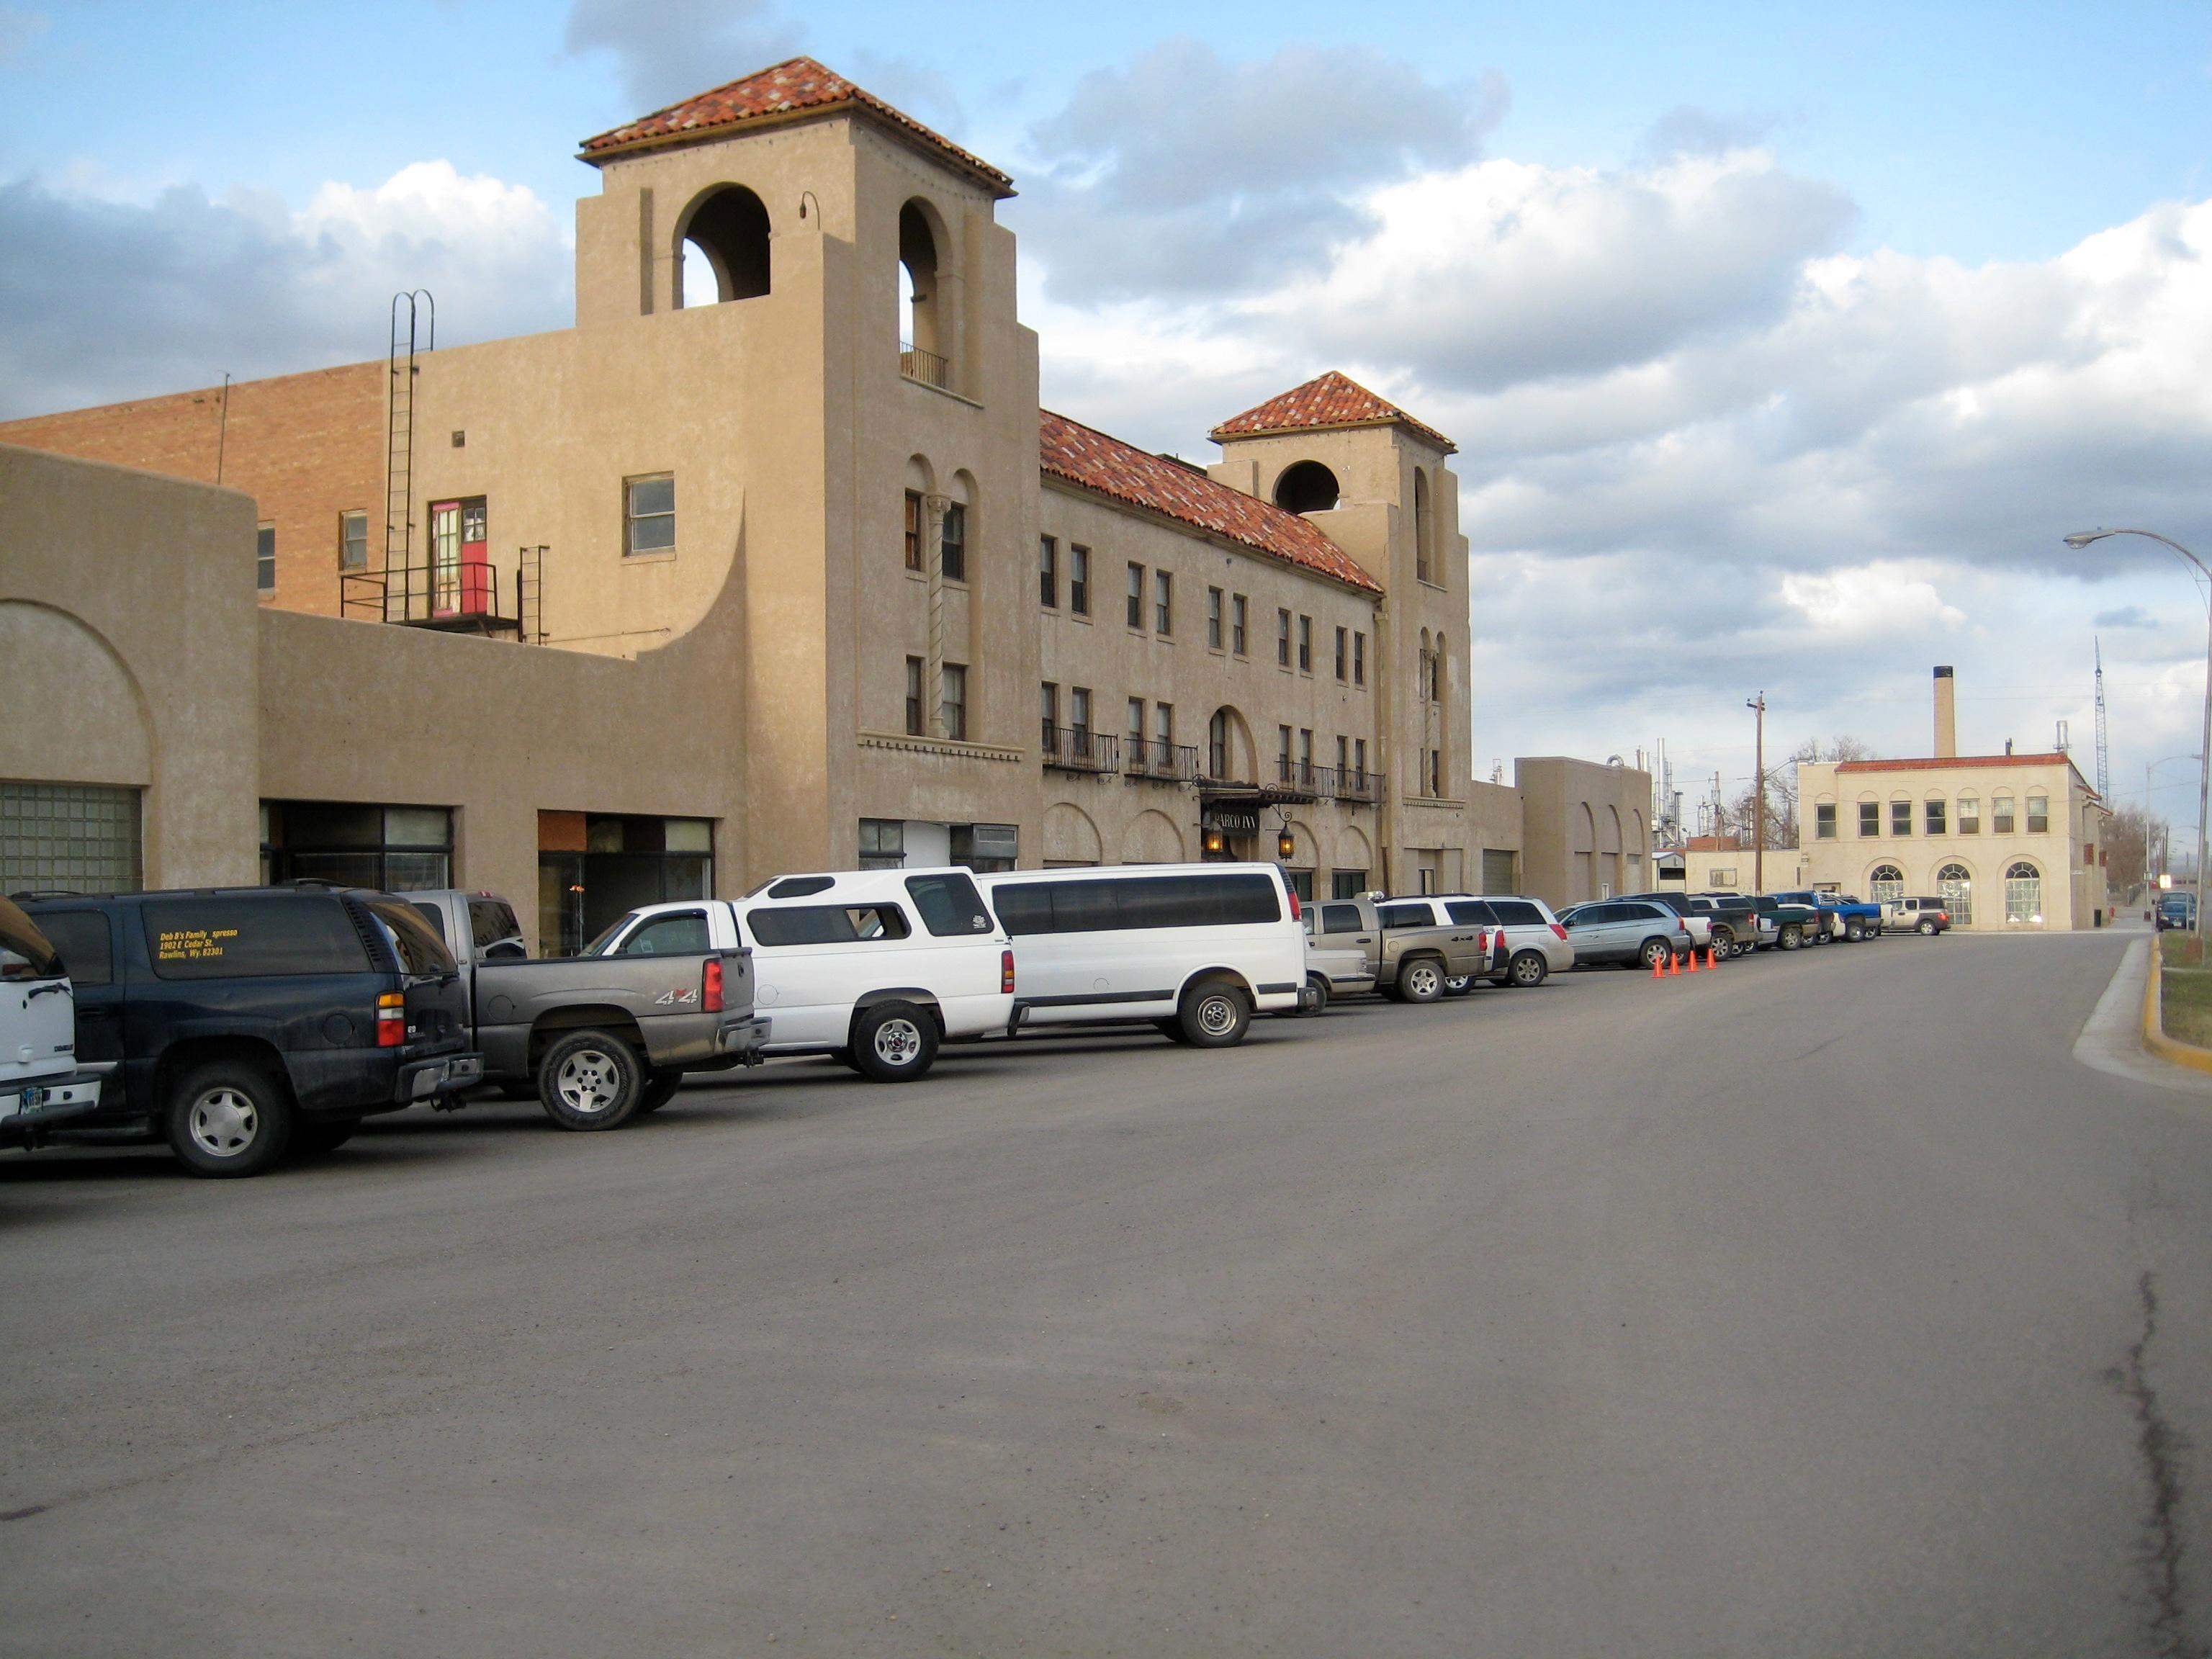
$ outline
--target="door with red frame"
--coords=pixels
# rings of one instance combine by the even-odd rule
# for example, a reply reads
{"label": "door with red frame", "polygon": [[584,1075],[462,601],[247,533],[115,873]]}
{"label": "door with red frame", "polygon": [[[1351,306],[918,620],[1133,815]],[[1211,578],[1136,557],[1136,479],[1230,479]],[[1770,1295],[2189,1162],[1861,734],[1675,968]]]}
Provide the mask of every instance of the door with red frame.
{"label": "door with red frame", "polygon": [[430,505],[431,582],[431,615],[441,617],[486,615],[490,610],[490,578],[488,553],[488,518],[486,498],[477,497],[434,502]]}

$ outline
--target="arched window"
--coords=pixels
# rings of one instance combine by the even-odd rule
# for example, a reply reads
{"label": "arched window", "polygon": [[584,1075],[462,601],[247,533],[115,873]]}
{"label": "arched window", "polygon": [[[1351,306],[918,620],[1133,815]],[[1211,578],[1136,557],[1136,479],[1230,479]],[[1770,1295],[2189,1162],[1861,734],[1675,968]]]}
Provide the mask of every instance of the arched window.
{"label": "arched window", "polygon": [[2034,864],[2022,860],[2008,865],[2004,873],[2007,924],[2041,925],[2043,919],[2040,872]]}
{"label": "arched window", "polygon": [[1436,580],[1436,568],[1433,515],[1427,476],[1424,470],[1416,467],[1413,477],[1414,525],[1417,578],[1425,581]]}
{"label": "arched window", "polygon": [[1962,927],[1972,925],[1972,879],[1969,870],[1961,864],[1951,863],[1942,866],[1936,872],[1936,885],[1954,926]]}
{"label": "arched window", "polygon": [[1875,866],[1869,876],[1869,901],[1876,904],[1892,903],[1902,899],[1905,895],[1905,878],[1902,870],[1895,865],[1885,863]]}
{"label": "arched window", "polygon": [[1440,634],[1437,638],[1430,658],[1427,696],[1430,702],[1441,704],[1443,700],[1443,687],[1446,680],[1445,665],[1445,647]]}
{"label": "arched window", "polygon": [[755,297],[770,293],[769,216],[758,196],[743,185],[724,185],[698,198],[683,222],[679,238],[683,264],[678,304],[687,307]]}
{"label": "arched window", "polygon": [[1331,510],[1337,506],[1340,492],[1335,475],[1326,466],[1317,461],[1302,460],[1291,466],[1279,477],[1274,489],[1274,504],[1291,513],[1302,514]]}
{"label": "arched window", "polygon": [[900,372],[908,378],[946,389],[951,389],[950,319],[940,308],[938,240],[932,224],[932,216],[919,201],[909,201],[902,208],[899,222],[899,256],[902,271],[902,326]]}
{"label": "arched window", "polygon": [[1209,720],[1207,731],[1206,776],[1216,781],[1237,778],[1245,757],[1240,719],[1233,709],[1225,707],[1217,709]]}

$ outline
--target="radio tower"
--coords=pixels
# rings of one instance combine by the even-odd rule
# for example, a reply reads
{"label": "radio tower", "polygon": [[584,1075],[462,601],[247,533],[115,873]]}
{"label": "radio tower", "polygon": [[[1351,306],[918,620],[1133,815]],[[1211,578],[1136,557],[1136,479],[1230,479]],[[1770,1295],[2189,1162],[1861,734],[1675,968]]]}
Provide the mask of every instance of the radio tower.
{"label": "radio tower", "polygon": [[2095,749],[2096,785],[2100,797],[2107,802],[2111,800],[2106,708],[2101,663],[2100,642],[2093,637],[2093,647],[2095,653],[2094,735]]}

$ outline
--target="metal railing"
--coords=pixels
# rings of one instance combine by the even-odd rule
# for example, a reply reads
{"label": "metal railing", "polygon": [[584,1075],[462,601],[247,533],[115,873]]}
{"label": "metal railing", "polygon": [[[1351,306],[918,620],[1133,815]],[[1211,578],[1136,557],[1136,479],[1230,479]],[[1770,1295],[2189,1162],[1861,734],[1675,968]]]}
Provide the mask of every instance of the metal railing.
{"label": "metal railing", "polygon": [[1321,793],[1317,781],[1328,769],[1317,766],[1310,761],[1303,761],[1286,756],[1279,756],[1277,765],[1279,787],[1317,794]]}
{"label": "metal railing", "polygon": [[1279,787],[1302,791],[1319,798],[1353,804],[1373,804],[1381,800],[1385,786],[1382,774],[1360,769],[1323,766],[1293,758],[1278,757],[1277,770]]}
{"label": "metal railing", "polygon": [[1094,774],[1112,774],[1119,769],[1119,738],[1086,728],[1065,728],[1046,725],[1042,730],[1043,764],[1046,769]]}
{"label": "metal railing", "polygon": [[936,353],[920,349],[908,342],[902,342],[900,352],[900,373],[905,378],[948,391],[951,389],[951,365],[947,358]]}
{"label": "metal railing", "polygon": [[461,631],[526,633],[516,608],[503,600],[503,572],[488,564],[466,564],[441,570],[417,565],[382,571],[343,572],[340,575],[340,614],[349,618]]}
{"label": "metal railing", "polygon": [[1194,745],[1186,745],[1159,739],[1128,739],[1124,769],[1125,775],[1179,783],[1194,782],[1199,775],[1198,749]]}

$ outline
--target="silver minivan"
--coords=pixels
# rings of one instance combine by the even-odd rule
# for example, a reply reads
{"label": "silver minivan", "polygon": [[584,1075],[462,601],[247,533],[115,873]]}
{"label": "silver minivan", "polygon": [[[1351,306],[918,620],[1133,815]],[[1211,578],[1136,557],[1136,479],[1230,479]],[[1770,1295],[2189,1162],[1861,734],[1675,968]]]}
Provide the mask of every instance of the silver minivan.
{"label": "silver minivan", "polygon": [[1575,945],[1577,965],[1588,967],[1612,963],[1653,968],[1689,953],[1694,947],[1687,920],[1669,907],[1656,901],[1611,900],[1575,905],[1561,915],[1560,922]]}

